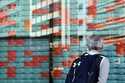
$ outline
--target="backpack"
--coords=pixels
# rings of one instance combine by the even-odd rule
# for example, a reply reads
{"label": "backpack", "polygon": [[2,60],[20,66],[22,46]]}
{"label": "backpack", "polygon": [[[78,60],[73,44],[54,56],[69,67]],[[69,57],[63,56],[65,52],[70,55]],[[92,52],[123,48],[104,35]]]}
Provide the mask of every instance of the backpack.
{"label": "backpack", "polygon": [[101,54],[89,55],[88,53],[84,53],[84,54],[79,57],[79,58],[74,61],[73,62],[71,67],[68,73],[66,78],[65,83],[97,83],[98,81],[99,71],[100,65],[102,58],[103,58]]}

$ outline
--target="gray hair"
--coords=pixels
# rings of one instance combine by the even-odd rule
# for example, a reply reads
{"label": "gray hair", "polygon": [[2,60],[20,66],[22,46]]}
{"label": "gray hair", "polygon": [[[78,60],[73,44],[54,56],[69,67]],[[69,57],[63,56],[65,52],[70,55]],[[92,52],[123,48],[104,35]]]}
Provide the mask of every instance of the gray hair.
{"label": "gray hair", "polygon": [[103,41],[102,37],[101,37],[97,35],[92,35],[87,37],[87,42],[86,43],[89,50],[102,50],[103,46]]}

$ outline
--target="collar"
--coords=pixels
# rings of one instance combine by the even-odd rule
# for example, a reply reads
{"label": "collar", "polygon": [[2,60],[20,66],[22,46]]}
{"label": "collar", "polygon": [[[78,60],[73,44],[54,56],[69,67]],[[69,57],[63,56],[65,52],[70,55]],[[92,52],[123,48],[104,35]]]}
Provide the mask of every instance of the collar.
{"label": "collar", "polygon": [[91,55],[100,54],[100,52],[95,50],[91,50],[86,52]]}

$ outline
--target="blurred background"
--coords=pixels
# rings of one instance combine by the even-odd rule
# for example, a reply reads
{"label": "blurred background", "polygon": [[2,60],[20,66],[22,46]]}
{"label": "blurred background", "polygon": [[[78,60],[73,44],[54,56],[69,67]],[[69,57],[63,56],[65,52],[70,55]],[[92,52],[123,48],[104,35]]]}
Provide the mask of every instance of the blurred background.
{"label": "blurred background", "polygon": [[125,83],[125,13],[125,0],[0,0],[0,83],[58,83],[64,83],[66,75],[68,72],[72,62],[75,59],[85,51],[86,51],[86,36],[94,34],[102,36],[104,39],[104,48],[102,52],[105,56],[109,58],[110,62],[110,73],[108,83]]}

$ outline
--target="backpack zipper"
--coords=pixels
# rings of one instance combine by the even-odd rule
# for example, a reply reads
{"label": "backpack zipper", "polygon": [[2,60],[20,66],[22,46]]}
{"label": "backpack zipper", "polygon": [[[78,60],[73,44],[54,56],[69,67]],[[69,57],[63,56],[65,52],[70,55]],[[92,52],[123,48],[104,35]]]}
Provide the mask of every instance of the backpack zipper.
{"label": "backpack zipper", "polygon": [[76,69],[74,69],[73,76],[72,83],[74,82],[75,78]]}
{"label": "backpack zipper", "polygon": [[[77,77],[75,75],[76,74],[76,70],[80,65],[81,64],[81,61],[80,61],[76,64],[75,62],[73,66],[74,67],[74,71],[73,71],[73,78],[72,78],[72,83],[74,82],[75,78]],[[77,66],[77,67],[76,66]],[[76,68],[75,68],[76,67]]]}

